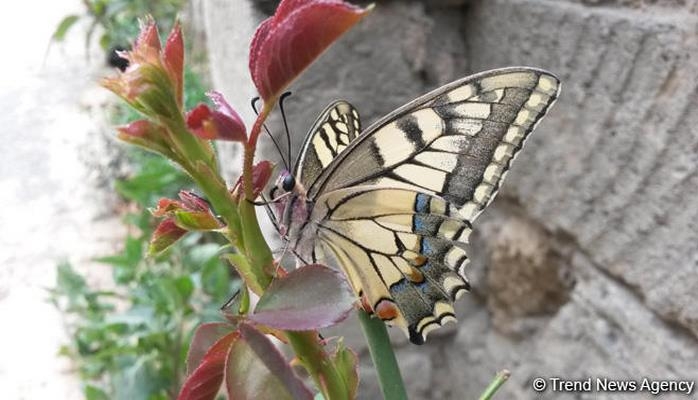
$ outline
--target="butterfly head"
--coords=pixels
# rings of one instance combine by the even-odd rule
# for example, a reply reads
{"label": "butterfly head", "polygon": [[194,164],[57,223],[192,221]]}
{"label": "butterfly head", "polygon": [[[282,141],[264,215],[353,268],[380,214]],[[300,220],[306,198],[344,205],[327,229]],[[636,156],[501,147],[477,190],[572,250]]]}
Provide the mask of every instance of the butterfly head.
{"label": "butterfly head", "polygon": [[296,187],[297,185],[296,180],[293,174],[287,170],[282,170],[274,185],[271,189],[269,193],[270,198],[274,200],[279,200],[284,197],[288,196],[288,194],[296,191]]}
{"label": "butterfly head", "polygon": [[280,174],[270,191],[269,196],[274,206],[275,219],[278,223],[277,228],[282,235],[286,237],[289,232],[288,230],[291,226],[293,221],[299,218],[307,218],[306,197],[305,190],[292,173],[287,170],[283,170]]}
{"label": "butterfly head", "polygon": [[280,188],[286,192],[290,192],[295,188],[296,184],[295,177],[291,174],[286,171],[286,174],[283,175],[280,180]]}

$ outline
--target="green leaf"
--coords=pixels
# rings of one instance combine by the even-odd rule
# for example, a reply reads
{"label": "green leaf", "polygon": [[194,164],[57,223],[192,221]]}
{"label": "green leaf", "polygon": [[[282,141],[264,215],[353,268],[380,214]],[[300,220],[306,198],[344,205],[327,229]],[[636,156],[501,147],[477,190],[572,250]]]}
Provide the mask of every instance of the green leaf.
{"label": "green leaf", "polygon": [[177,210],[174,214],[175,221],[178,226],[188,231],[206,231],[215,230],[221,228],[221,224],[219,222],[213,215],[208,212]]}
{"label": "green leaf", "polygon": [[337,347],[334,356],[333,354],[334,363],[338,372],[341,376],[350,392],[349,398],[356,398],[359,381],[358,368],[358,358],[355,352],[345,346],[341,338],[337,343]]}
{"label": "green leaf", "polygon": [[95,386],[89,384],[85,386],[84,392],[86,400],[109,400],[109,397],[106,392],[99,388]]}
{"label": "green leaf", "polygon": [[111,37],[106,33],[105,33],[100,36],[99,40],[99,44],[100,48],[104,50],[108,50],[111,44]]}
{"label": "green leaf", "polygon": [[175,279],[174,283],[181,298],[181,303],[184,303],[188,301],[194,290],[194,284],[190,276],[182,276]]}
{"label": "green leaf", "polygon": [[139,263],[143,258],[143,244],[140,239],[128,236],[125,242],[123,252],[112,256],[100,257],[95,259],[96,261],[117,267],[131,267]]}
{"label": "green leaf", "polygon": [[53,34],[52,39],[57,42],[63,41],[67,33],[74,24],[81,18],[77,15],[68,15],[61,20]]}
{"label": "green leaf", "polygon": [[57,266],[56,287],[54,291],[57,296],[61,294],[67,296],[70,305],[75,304],[77,300],[82,299],[84,295],[88,290],[86,282],[82,276],[75,272],[71,264],[67,262],[62,262]]}
{"label": "green leaf", "polygon": [[244,255],[237,253],[228,253],[224,255],[223,254],[223,258],[228,260],[236,269],[240,276],[242,276],[245,282],[253,292],[258,293],[263,293],[264,290],[257,280],[257,277],[252,270],[252,268],[247,260]]}
{"label": "green leaf", "polygon": [[118,374],[114,377],[115,389],[115,400],[149,400],[150,394],[154,394],[166,388],[168,382],[163,379],[157,372],[149,357],[139,359],[134,363],[120,370]]}

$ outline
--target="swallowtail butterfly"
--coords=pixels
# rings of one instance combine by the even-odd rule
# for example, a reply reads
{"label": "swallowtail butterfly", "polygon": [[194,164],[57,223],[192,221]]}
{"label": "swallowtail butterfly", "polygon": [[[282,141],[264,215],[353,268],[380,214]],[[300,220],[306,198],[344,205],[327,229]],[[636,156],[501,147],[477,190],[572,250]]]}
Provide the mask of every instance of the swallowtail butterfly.
{"label": "swallowtail butterfly", "polygon": [[465,249],[475,219],[494,198],[508,169],[527,138],[559,95],[560,81],[549,72],[527,67],[513,67],[482,72],[445,85],[399,108],[362,131],[358,112],[347,101],[336,101],[325,109],[309,131],[292,172],[284,171],[269,195],[275,200],[275,223],[297,257],[304,263],[325,262],[340,268],[368,311],[390,324],[401,328],[413,343],[422,344],[430,331],[455,318],[453,302],[470,288],[464,271],[469,261]]}

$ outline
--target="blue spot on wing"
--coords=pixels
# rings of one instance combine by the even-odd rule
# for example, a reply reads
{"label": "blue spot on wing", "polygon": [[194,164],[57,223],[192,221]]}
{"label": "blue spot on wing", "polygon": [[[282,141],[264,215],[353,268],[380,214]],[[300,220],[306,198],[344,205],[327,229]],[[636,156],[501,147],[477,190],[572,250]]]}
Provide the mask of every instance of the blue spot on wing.
{"label": "blue spot on wing", "polygon": [[407,289],[407,282],[404,278],[399,281],[393,284],[390,288],[391,293],[399,293]]}
{"label": "blue spot on wing", "polygon": [[422,293],[427,294],[429,287],[426,278],[423,282],[414,284],[416,285],[414,286],[419,289]]}
{"label": "blue spot on wing", "polygon": [[415,212],[422,213],[428,213],[429,211],[429,200],[430,200],[429,196],[419,193],[421,194],[417,194],[415,201]]}
{"label": "blue spot on wing", "polygon": [[431,244],[426,238],[422,238],[421,240],[420,247],[420,253],[426,256],[432,255],[433,251],[432,245]]}
{"label": "blue spot on wing", "polygon": [[414,215],[413,218],[413,230],[416,232],[423,232],[426,227],[425,226],[426,219],[425,216],[419,215]]}

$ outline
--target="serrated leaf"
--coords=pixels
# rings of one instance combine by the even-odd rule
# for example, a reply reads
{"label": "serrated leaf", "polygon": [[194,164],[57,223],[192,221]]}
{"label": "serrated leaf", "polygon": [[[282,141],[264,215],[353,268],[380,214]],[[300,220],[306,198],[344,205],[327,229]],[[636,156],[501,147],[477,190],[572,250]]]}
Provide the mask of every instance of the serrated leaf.
{"label": "serrated leaf", "polygon": [[349,398],[356,398],[359,381],[358,368],[358,358],[355,352],[345,346],[341,339],[337,342],[337,347],[333,356],[335,366],[338,372],[341,376],[350,392]]}
{"label": "serrated leaf", "polygon": [[340,0],[307,1],[299,0],[283,0],[279,5],[275,14],[260,24],[250,45],[249,68],[254,82],[261,97],[266,100],[273,99],[338,38],[364,17],[370,9],[362,9]]}
{"label": "serrated leaf", "polygon": [[177,225],[182,228],[189,231],[206,231],[215,230],[221,228],[221,224],[219,222],[213,215],[208,212],[192,211],[178,210],[174,212],[174,218]]}
{"label": "serrated leaf", "polygon": [[248,399],[271,400],[281,399],[311,400],[313,397],[311,392],[295,374],[286,360],[266,336],[247,324],[242,324],[240,328],[241,338],[231,346],[230,353],[226,362],[226,387],[229,399],[244,400]]}
{"label": "serrated leaf", "polygon": [[284,277],[277,278],[271,283],[258,302],[253,314],[249,315],[250,320],[275,328],[287,330],[314,330],[330,326],[341,321],[346,318],[351,310],[356,299],[342,274],[325,266],[317,264],[311,264],[293,271]]}
{"label": "serrated leaf", "polygon": [[207,323],[199,325],[196,330],[192,338],[187,357],[187,373],[190,374],[200,365],[206,353],[212,345],[223,337],[233,332],[235,328],[233,325],[226,323]]}
{"label": "serrated leaf", "polygon": [[240,336],[239,332],[235,331],[224,336],[217,341],[208,349],[198,365],[188,377],[181,389],[177,400],[214,400],[223,381],[226,365],[226,360],[232,345],[237,342]]}
{"label": "serrated leaf", "polygon": [[176,242],[187,233],[187,231],[177,226],[173,219],[169,218],[162,221],[158,226],[153,234],[153,236],[149,246],[149,254],[154,255],[160,253],[168,248]]}

